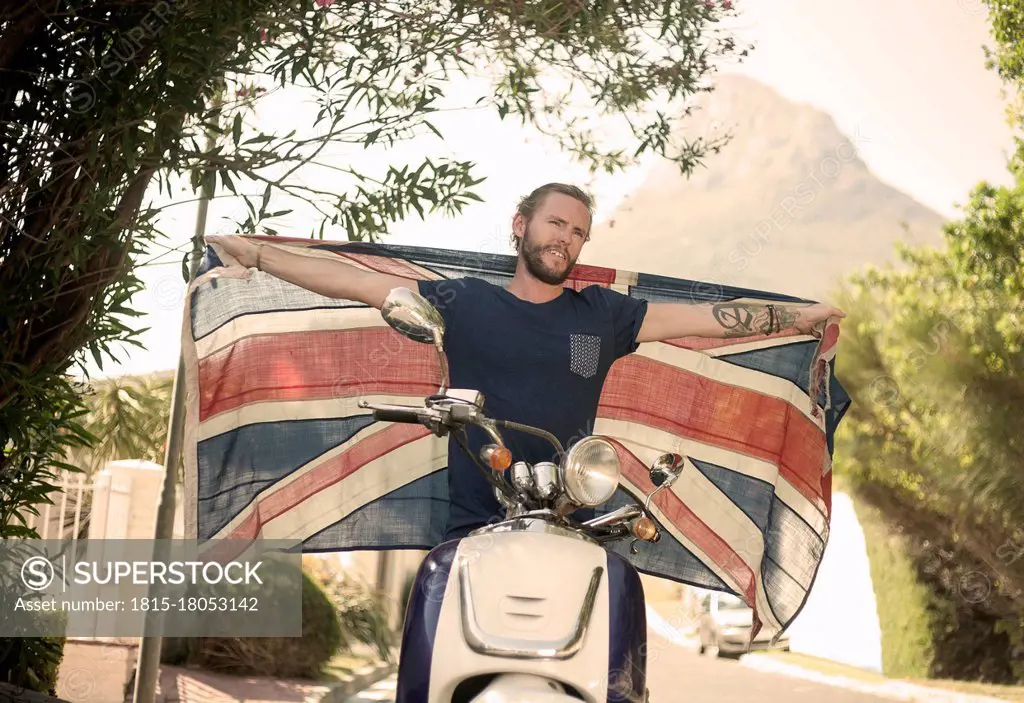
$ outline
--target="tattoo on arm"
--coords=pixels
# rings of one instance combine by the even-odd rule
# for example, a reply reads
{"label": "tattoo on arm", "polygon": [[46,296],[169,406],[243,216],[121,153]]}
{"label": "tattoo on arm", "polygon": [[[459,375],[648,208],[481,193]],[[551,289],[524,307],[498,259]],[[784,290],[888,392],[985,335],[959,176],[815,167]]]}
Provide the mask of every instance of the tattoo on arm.
{"label": "tattoo on arm", "polygon": [[715,319],[725,330],[725,338],[752,336],[758,334],[767,334],[773,330],[785,329],[792,326],[798,318],[798,312],[788,307],[778,305],[774,306],[774,322],[766,304],[730,303],[717,303],[712,306],[712,312]]}

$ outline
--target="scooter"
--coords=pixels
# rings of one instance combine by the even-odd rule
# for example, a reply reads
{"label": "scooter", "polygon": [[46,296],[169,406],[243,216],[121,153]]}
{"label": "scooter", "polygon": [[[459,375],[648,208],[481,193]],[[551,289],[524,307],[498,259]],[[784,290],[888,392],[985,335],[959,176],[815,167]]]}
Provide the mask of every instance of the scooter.
{"label": "scooter", "polygon": [[[359,401],[379,420],[422,424],[441,438],[452,432],[467,453],[469,448],[459,437],[470,424],[483,430],[490,441],[473,458],[490,482],[506,514],[505,519],[478,529],[461,539],[444,542],[430,551],[417,572],[406,611],[399,660],[396,703],[562,703],[649,702],[646,680],[646,610],[640,575],[626,559],[603,546],[619,540],[658,542],[661,534],[649,510],[651,499],[679,479],[685,457],[669,452],[658,457],[649,470],[654,488],[643,504],[631,504],[583,522],[572,519],[574,510],[599,506],[613,496],[619,484],[620,462],[613,443],[597,435],[586,436],[565,450],[556,437],[541,429],[485,415],[483,394],[472,389],[450,389],[443,343],[444,323],[438,311],[420,295],[406,288],[395,288],[386,298],[380,312],[390,326],[411,340],[436,346],[442,368],[442,387],[419,407]],[[502,430],[515,430],[543,437],[553,445],[558,462],[517,462],[503,439]]]}

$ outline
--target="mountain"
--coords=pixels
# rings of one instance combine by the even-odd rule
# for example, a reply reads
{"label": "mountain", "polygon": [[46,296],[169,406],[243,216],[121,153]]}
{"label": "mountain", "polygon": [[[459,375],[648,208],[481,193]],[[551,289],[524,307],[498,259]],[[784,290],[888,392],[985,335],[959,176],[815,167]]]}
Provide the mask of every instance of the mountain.
{"label": "mountain", "polygon": [[827,300],[838,281],[865,264],[895,261],[894,242],[933,246],[941,241],[942,216],[878,179],[857,155],[857,142],[870,136],[842,135],[830,116],[808,105],[794,103],[754,79],[724,74],[687,125],[686,136],[732,134],[732,139],[688,179],[668,162],[655,167],[638,190],[626,198],[606,221],[594,224],[591,241],[585,246],[579,262]]}

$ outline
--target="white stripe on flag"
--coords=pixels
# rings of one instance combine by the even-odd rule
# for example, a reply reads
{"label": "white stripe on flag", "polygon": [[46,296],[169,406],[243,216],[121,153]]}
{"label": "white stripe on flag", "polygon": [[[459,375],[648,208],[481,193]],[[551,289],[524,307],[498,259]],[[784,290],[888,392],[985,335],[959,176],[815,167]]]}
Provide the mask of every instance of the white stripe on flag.
{"label": "white stripe on flag", "polygon": [[241,339],[252,336],[368,328],[387,327],[387,323],[382,319],[379,309],[365,307],[361,308],[324,308],[312,310],[278,311],[237,317],[195,342],[197,356],[201,360]]}
{"label": "white stripe on flag", "polygon": [[340,419],[363,415],[370,415],[373,411],[357,407],[358,401],[363,400],[370,402],[409,405],[423,407],[423,396],[375,395],[353,397],[342,397],[316,400],[270,401],[247,404],[220,413],[199,424],[198,441],[202,441],[245,426],[260,423],[268,423],[295,420]]}
{"label": "white stripe on flag", "polygon": [[614,285],[628,287],[637,285],[638,277],[638,273],[624,270],[615,270],[615,276]]}

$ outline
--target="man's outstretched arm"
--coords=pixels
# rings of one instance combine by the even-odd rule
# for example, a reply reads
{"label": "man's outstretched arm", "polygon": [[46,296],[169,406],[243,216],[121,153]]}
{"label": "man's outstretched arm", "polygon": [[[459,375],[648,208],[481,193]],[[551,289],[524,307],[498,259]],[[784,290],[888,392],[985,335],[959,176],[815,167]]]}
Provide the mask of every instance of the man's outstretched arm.
{"label": "man's outstretched arm", "polygon": [[256,267],[276,277],[328,297],[358,301],[379,309],[389,292],[395,287],[405,287],[415,292],[418,288],[417,281],[393,275],[359,269],[340,260],[306,256],[290,251],[285,247],[261,246],[258,240],[238,235],[207,236],[205,241],[220,247],[246,267]]}
{"label": "man's outstretched arm", "polygon": [[830,305],[818,303],[812,304],[777,303],[767,304],[725,301],[714,303],[695,304],[675,303],[650,303],[637,338],[638,343],[674,339],[684,337],[733,338],[772,334],[793,327],[804,333],[812,334],[816,326],[830,318],[845,318],[845,313]]}

